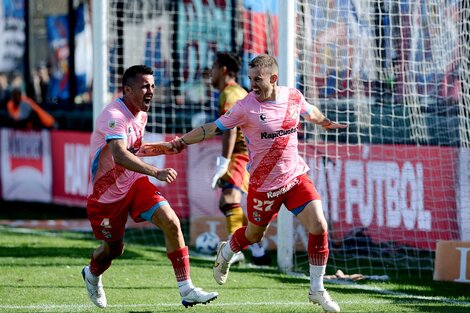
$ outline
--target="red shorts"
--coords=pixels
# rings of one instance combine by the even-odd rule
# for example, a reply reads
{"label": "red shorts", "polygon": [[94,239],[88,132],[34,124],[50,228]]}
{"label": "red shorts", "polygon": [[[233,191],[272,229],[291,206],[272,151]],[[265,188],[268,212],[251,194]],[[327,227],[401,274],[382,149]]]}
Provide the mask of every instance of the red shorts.
{"label": "red shorts", "polygon": [[125,227],[129,214],[135,222],[143,222],[145,219],[141,217],[142,212],[152,213],[159,207],[168,203],[156,186],[149,181],[148,177],[142,177],[133,184],[125,197],[117,202],[111,203],[102,203],[92,200],[87,200],[87,214],[91,224],[94,234],[97,239],[110,242],[123,239]]}
{"label": "red shorts", "polygon": [[242,192],[247,193],[248,190],[249,174],[246,168],[249,161],[248,155],[244,154],[237,153],[232,155],[226,174],[219,179],[219,185],[222,189],[231,188],[235,187],[241,190]]}
{"label": "red shorts", "polygon": [[267,226],[277,215],[283,203],[289,211],[296,215],[298,215],[310,201],[321,199],[315,187],[306,173],[297,177],[289,183],[279,189],[267,192],[257,192],[250,188],[247,198],[247,217],[250,222],[259,226]]}

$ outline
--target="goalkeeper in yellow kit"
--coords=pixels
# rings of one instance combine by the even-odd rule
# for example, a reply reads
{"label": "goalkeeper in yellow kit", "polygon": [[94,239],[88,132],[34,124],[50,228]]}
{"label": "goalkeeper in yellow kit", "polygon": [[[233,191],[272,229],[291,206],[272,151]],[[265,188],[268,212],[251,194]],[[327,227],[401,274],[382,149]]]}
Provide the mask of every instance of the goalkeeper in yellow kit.
{"label": "goalkeeper in yellow kit", "polygon": [[[248,185],[249,175],[246,169],[248,162],[248,150],[245,142],[245,138],[239,128],[234,128],[223,133],[222,155],[217,157],[215,172],[213,176],[211,185],[213,189],[219,187],[223,190],[219,203],[219,208],[226,217],[227,231],[230,237],[234,231],[247,223],[241,205],[242,195],[248,191]],[[232,53],[224,52],[218,52],[212,68],[212,75],[211,80],[212,86],[220,91],[219,102],[219,117],[224,114],[239,100],[245,97],[247,93],[236,81],[237,74],[240,69],[240,62],[238,56]],[[250,246],[252,253],[252,263],[258,265],[269,265],[271,260],[261,243],[256,243]],[[243,261],[245,259],[241,251],[235,255],[232,263]]]}

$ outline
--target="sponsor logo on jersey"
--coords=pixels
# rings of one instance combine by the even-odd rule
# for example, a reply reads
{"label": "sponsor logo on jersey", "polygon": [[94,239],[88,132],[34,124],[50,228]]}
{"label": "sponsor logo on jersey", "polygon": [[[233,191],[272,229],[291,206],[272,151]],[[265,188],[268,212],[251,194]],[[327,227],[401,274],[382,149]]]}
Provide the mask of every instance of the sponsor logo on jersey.
{"label": "sponsor logo on jersey", "polygon": [[297,132],[297,128],[295,127],[293,127],[293,128],[285,130],[278,130],[272,133],[264,132],[261,133],[261,139],[274,139],[278,137],[281,137],[289,135]]}
{"label": "sponsor logo on jersey", "polygon": [[297,178],[296,177],[293,181],[277,190],[267,192],[266,194],[268,198],[269,199],[277,197],[280,195],[284,194],[294,187],[295,185],[299,184],[299,179]]}

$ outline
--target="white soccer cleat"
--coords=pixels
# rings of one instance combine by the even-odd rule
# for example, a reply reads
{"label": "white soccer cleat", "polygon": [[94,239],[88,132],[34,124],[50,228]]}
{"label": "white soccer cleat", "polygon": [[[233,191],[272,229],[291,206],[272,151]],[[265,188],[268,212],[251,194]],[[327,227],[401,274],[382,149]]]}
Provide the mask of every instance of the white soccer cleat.
{"label": "white soccer cleat", "polygon": [[221,241],[218,245],[216,259],[213,268],[213,276],[216,282],[220,285],[222,285],[226,283],[230,266],[230,262],[224,259],[222,255],[222,250],[227,243],[226,241]]}
{"label": "white soccer cleat", "polygon": [[88,295],[90,299],[97,307],[101,308],[105,308],[107,305],[107,301],[105,293],[103,288],[102,281],[102,275],[99,276],[96,284],[92,283],[89,278],[93,275],[90,271],[89,266],[85,266],[82,270],[82,276],[85,282],[86,288],[88,292]]}
{"label": "white soccer cleat", "polygon": [[191,307],[197,304],[205,304],[210,302],[218,297],[218,293],[216,292],[206,292],[204,291],[200,288],[193,288],[186,296],[182,296],[182,304],[187,308],[188,306]]}
{"label": "white soccer cleat", "polygon": [[245,261],[245,257],[243,253],[241,251],[236,253],[235,253],[232,258],[230,262],[230,264],[234,264],[243,263]]}
{"label": "white soccer cleat", "polygon": [[309,295],[308,296],[310,301],[313,303],[319,304],[325,311],[326,312],[340,312],[340,308],[338,304],[334,301],[326,290],[322,291],[314,292],[309,291]]}

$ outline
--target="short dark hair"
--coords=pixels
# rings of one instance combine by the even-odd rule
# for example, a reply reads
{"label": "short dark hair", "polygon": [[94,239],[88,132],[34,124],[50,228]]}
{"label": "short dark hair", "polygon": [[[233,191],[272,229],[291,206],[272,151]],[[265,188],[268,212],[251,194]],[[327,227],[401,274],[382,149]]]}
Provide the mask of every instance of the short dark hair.
{"label": "short dark hair", "polygon": [[122,87],[124,91],[124,86],[130,86],[134,83],[134,79],[138,74],[147,75],[153,75],[153,70],[149,67],[145,65],[134,65],[125,70],[125,71],[122,77]]}
{"label": "short dark hair", "polygon": [[235,77],[239,71],[241,66],[241,62],[239,56],[233,53],[229,52],[218,52],[216,56],[216,63],[227,68],[228,73],[233,77]]}
{"label": "short dark hair", "polygon": [[248,64],[250,68],[260,67],[261,68],[266,68],[270,69],[271,72],[273,72],[277,73],[278,70],[278,66],[277,62],[275,58],[269,55],[265,54],[260,54],[251,60]]}

